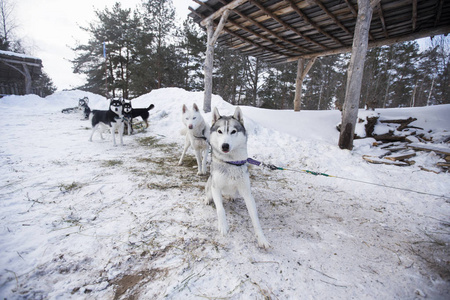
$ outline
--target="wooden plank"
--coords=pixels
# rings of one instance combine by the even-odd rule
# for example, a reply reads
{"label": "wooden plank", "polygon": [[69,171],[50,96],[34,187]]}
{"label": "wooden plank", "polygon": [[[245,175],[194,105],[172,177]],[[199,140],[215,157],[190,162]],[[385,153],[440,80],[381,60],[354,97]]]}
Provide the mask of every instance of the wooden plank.
{"label": "wooden plank", "polygon": [[296,4],[293,0],[287,0],[293,9],[305,22],[309,24],[313,27],[320,33],[331,39],[336,43],[341,46],[344,46],[344,44],[336,38],[333,36],[324,31],[323,29],[310,19]]}
{"label": "wooden plank", "polygon": [[383,10],[381,6],[381,4],[380,2],[377,6],[378,10],[378,14],[380,19],[383,31],[386,38],[390,37],[389,36],[386,29],[385,18],[384,20]]}
{"label": "wooden plank", "polygon": [[[373,41],[369,42],[368,49],[388,45],[414,40],[426,37],[447,34],[450,32],[450,25],[441,27],[429,29],[430,30],[424,30],[414,33],[402,36],[386,39]],[[286,60],[286,63],[297,61],[300,58],[310,58],[315,56],[319,57],[338,54],[347,53],[352,51],[352,47],[344,47],[336,49],[314,53],[306,54],[299,56],[292,57]]]}
{"label": "wooden plank", "polygon": [[[240,16],[242,18],[254,25],[263,31],[271,35],[275,38],[292,46],[299,49],[299,51],[304,52],[308,52],[302,47],[301,47],[294,43],[284,38],[277,33],[263,26],[258,22],[245,15],[237,10],[233,10],[233,12]],[[276,45],[280,45],[280,43],[276,43]],[[296,51],[295,49],[294,52]]]}
{"label": "wooden plank", "polygon": [[353,33],[339,21],[335,15],[329,11],[327,7],[320,1],[318,0],[310,0],[312,1],[318,5],[334,22],[334,23],[351,36],[353,36]]}
{"label": "wooden plank", "polygon": [[328,48],[306,36],[296,29],[282,20],[272,12],[270,11],[261,4],[260,3],[253,0],[247,0],[251,3],[257,7],[262,11],[268,15],[273,19],[276,21],[286,29],[291,31],[297,35],[305,40],[318,46],[322,48],[322,49],[326,49]]}
{"label": "wooden plank", "polygon": [[440,145],[434,144],[434,145],[419,143],[413,143],[406,145],[410,148],[423,151],[431,151],[446,155],[450,155],[450,147],[444,145]]}
{"label": "wooden plank", "polygon": [[363,155],[362,158],[368,162],[375,164],[382,164],[400,166],[408,166],[411,165],[405,162],[392,160],[391,160],[380,158],[373,156]]}
{"label": "wooden plank", "polygon": [[203,20],[202,20],[200,24],[203,26],[206,26],[209,21],[212,21],[221,16],[225,10],[231,10],[239,6],[248,1],[249,0],[235,0],[229,3],[229,4],[222,7],[214,13],[209,16]]}
{"label": "wooden plank", "polygon": [[407,151],[399,153],[393,155],[389,155],[382,158],[395,161],[402,160],[403,160],[416,156],[416,152],[413,150],[409,150],[411,151]]}

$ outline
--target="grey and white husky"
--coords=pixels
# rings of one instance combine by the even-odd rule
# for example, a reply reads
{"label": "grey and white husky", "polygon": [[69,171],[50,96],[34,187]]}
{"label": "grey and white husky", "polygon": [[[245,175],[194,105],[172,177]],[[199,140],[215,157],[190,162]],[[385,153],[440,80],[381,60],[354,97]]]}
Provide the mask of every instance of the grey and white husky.
{"label": "grey and white husky", "polygon": [[206,169],[207,157],[209,149],[209,130],[196,104],[193,104],[193,109],[189,110],[184,104],[182,110],[182,121],[186,127],[186,131],[185,144],[181,157],[178,164],[181,165],[187,150],[191,145],[194,149],[198,167],[198,175],[205,175],[207,171]]}
{"label": "grey and white husky", "polygon": [[227,234],[228,229],[222,196],[234,198],[237,194],[243,197],[253,225],[259,246],[267,249],[270,245],[263,233],[258,216],[255,201],[251,192],[249,175],[247,165],[247,136],[241,109],[237,107],[233,116],[221,116],[216,108],[214,108],[212,120],[212,126],[210,130],[210,142],[212,150],[212,158],[210,170],[210,176],[206,185],[206,195],[205,204],[210,204],[213,200],[217,209],[218,221],[218,230],[223,235]]}

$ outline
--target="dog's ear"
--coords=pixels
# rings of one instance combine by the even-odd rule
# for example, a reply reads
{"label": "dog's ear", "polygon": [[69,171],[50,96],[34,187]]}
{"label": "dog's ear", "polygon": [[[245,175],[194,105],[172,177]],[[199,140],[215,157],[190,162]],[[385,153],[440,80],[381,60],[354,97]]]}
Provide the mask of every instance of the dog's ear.
{"label": "dog's ear", "polygon": [[187,109],[186,105],[183,105],[182,110],[183,113],[186,113]]}
{"label": "dog's ear", "polygon": [[212,124],[214,125],[221,117],[217,108],[218,107],[214,107],[212,119]]}
{"label": "dog's ear", "polygon": [[199,109],[197,105],[196,104],[195,102],[193,105],[193,107],[194,111],[199,112]]}
{"label": "dog's ear", "polygon": [[243,125],[244,125],[244,121],[242,112],[240,108],[241,107],[236,107],[233,117],[233,118],[237,120]]}

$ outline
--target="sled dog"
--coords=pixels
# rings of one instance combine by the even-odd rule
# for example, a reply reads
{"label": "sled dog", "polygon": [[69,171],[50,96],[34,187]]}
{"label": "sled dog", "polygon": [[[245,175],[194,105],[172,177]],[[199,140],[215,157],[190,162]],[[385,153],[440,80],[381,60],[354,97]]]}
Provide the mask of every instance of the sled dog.
{"label": "sled dog", "polygon": [[244,200],[253,225],[259,246],[267,249],[270,245],[263,233],[259,220],[257,212],[256,204],[251,192],[249,175],[247,165],[247,137],[241,109],[237,107],[233,116],[221,116],[216,108],[214,108],[212,119],[212,126],[210,130],[210,142],[212,150],[212,157],[210,171],[210,175],[205,188],[206,193],[205,204],[210,204],[213,200],[216,207],[218,218],[218,230],[223,235],[227,234],[228,229],[222,196],[234,198],[238,193]]}
{"label": "sled dog", "polygon": [[84,117],[86,120],[89,119],[90,113],[91,115],[91,110],[88,105],[89,101],[90,100],[86,97],[82,98],[84,99],[79,99],[78,108],[82,113]]}
{"label": "sled dog", "polygon": [[142,118],[145,123],[147,128],[148,128],[148,124],[149,112],[151,110],[155,107],[154,106],[153,104],[149,104],[151,105],[147,108],[132,108],[132,113],[131,111],[132,116],[132,120],[133,119],[139,116],[140,117]]}
{"label": "sled dog", "polygon": [[112,136],[114,146],[116,146],[115,132],[118,131],[121,145],[123,145],[123,134],[124,124],[123,117],[123,102],[119,99],[115,98],[110,100],[109,110],[92,110],[92,117],[91,121],[93,130],[92,131],[89,141],[92,141],[93,134],[99,129],[101,138],[103,139],[102,133],[102,129],[110,128]]}
{"label": "sled dog", "polygon": [[123,104],[123,115],[124,121],[127,126],[127,131],[128,135],[131,135],[133,133],[132,120],[133,119],[132,114],[132,106],[130,101],[124,101]]}
{"label": "sled dog", "polygon": [[178,164],[181,165],[187,150],[191,145],[194,149],[198,167],[198,175],[206,175],[206,169],[207,157],[209,149],[209,130],[196,104],[193,104],[193,109],[189,110],[184,104],[182,110],[182,121],[186,127],[186,131],[185,144],[181,157]]}

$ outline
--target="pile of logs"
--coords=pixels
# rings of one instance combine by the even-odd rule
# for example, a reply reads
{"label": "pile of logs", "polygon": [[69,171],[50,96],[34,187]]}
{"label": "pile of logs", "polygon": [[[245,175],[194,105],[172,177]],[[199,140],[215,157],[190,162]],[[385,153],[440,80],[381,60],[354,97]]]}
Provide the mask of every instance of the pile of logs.
{"label": "pile of logs", "polygon": [[[379,116],[369,116],[365,125],[366,137],[371,137],[375,139],[373,146],[379,147],[386,152],[380,156],[372,156],[364,155],[363,157],[366,161],[377,164],[386,164],[400,166],[408,166],[416,163],[412,158],[416,156],[417,152],[422,151],[433,152],[445,160],[445,162],[438,162],[435,168],[432,169],[421,167],[422,170],[434,172],[438,173],[442,171],[449,171],[450,167],[450,146],[448,143],[444,144],[433,144],[432,138],[427,137],[423,132],[422,128],[409,125],[418,119],[414,118],[389,120],[379,120]],[[374,134],[375,125],[379,122],[391,124],[394,129],[384,134],[378,135]],[[408,131],[407,133],[403,131]]]}

